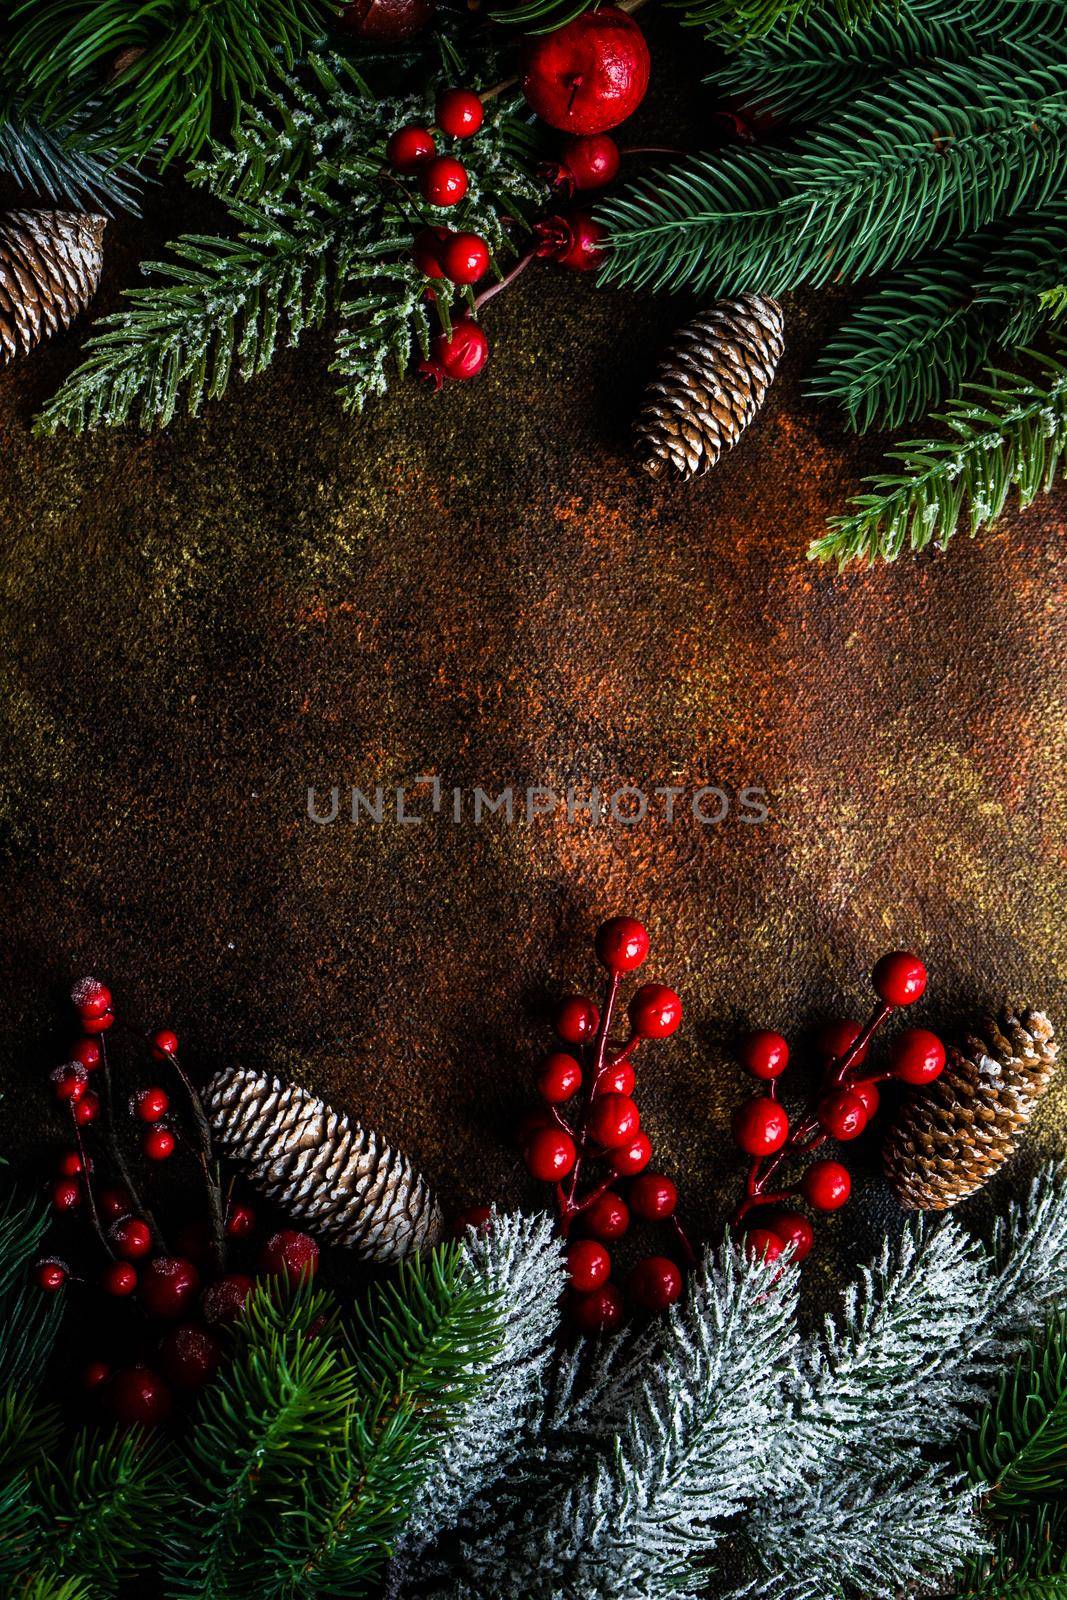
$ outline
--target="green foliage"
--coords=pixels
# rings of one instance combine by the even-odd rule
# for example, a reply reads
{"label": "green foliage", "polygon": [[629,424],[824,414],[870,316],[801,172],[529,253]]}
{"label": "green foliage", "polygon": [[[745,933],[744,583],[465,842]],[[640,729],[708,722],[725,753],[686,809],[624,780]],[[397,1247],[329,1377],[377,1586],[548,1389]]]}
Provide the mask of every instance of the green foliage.
{"label": "green foliage", "polygon": [[[390,361],[403,373],[418,352],[427,353],[432,328],[423,279],[411,261],[411,238],[423,226],[440,223],[479,232],[498,256],[512,248],[501,217],[518,218],[543,191],[529,174],[533,154],[528,127],[516,117],[516,103],[498,98],[478,135],[462,146],[470,187],[464,203],[447,211],[429,205],[384,166],[387,135],[407,121],[432,115],[432,85],[420,97],[376,98],[353,68],[336,58],[315,58],[307,81],[294,79],[245,118],[230,148],[214,147],[192,177],[227,206],[235,237],[184,236],[171,246],[173,261],[147,264],[154,286],[126,292],[126,309],[102,320],[86,347],[86,361],[45,409],[39,423],[43,432],[136,422],[145,427],[166,426],[182,403],[190,415],[225,392],[234,374],[248,380],[268,367],[282,339],[293,345],[334,306],[342,317],[335,364],[344,406],[356,411],[387,386]],[[453,289],[442,281],[435,285],[437,312],[446,323]]]}
{"label": "green foliage", "polygon": [[880,0],[673,0],[673,4],[685,10],[687,24],[705,28],[712,42],[735,48],[761,41],[776,30],[787,32],[825,11],[846,31],[871,21]]}
{"label": "green foliage", "polygon": [[81,1579],[62,1580],[36,1574],[28,1580],[25,1585],[12,1592],[12,1600],[94,1600],[93,1592],[89,1585]]}
{"label": "green foliage", "polygon": [[[195,154],[203,147],[220,112],[233,114],[265,89],[281,64],[291,68],[298,53],[314,38],[330,14],[328,6],[315,0],[154,0],[132,5],[122,0],[18,0],[11,8],[4,75],[47,124],[62,120],[73,110],[95,107],[117,154],[125,159],[156,152],[165,160],[178,153]],[[128,52],[141,52],[127,58],[116,72],[116,62]]]}
{"label": "green foliage", "polygon": [[734,95],[784,118],[819,119],[871,83],[921,64],[966,63],[986,50],[1042,50],[1060,54],[1065,18],[1064,0],[960,0],[943,4],[938,0],[900,0],[895,4],[868,7],[865,21],[851,25],[835,17],[829,9],[814,12],[801,26],[780,28],[727,58],[709,77],[723,95]]}
{"label": "green foliage", "polygon": [[589,9],[589,0],[515,0],[515,3],[506,3],[496,6],[490,14],[496,22],[519,29],[527,33],[545,32],[563,26]]}
{"label": "green foliage", "polygon": [[1067,1594],[1067,1312],[1052,1319],[1043,1337],[1033,1341],[1013,1369],[1004,1372],[997,1394],[983,1413],[962,1462],[972,1482],[982,1490],[984,1512],[996,1530],[996,1544],[990,1553],[969,1563],[960,1600],[1062,1600]]}
{"label": "green foliage", "polygon": [[1067,64],[1021,54],[1010,63],[988,53],[966,64],[946,63],[902,72],[889,87],[870,87],[827,120],[798,138],[796,149],[689,159],[609,202],[601,211],[611,239],[605,274],[616,283],[732,295],[747,291],[776,295],[796,286],[863,277],[1052,197],[1067,179]]}
{"label": "green foliage", "polygon": [[87,131],[76,117],[59,129],[46,126],[36,119],[13,111],[0,114],[0,172],[10,177],[34,197],[111,215],[120,210],[137,211],[139,182],[136,171],[127,164],[117,163],[101,135]]}
{"label": "green foliage", "polygon": [[134,1430],[101,1435],[87,1429],[76,1437],[64,1461],[49,1461],[37,1472],[33,1553],[35,1568],[42,1575],[54,1574],[57,1579],[79,1578],[100,1592],[115,1594],[121,1579],[144,1567],[158,1547],[161,1527],[166,1527],[177,1503],[174,1487],[175,1464],[166,1446]]}
{"label": "green foliage", "polygon": [[947,437],[908,442],[888,455],[901,469],[870,478],[870,490],[853,498],[853,511],[834,520],[825,536],[813,543],[808,555],[816,559],[836,559],[839,563],[881,557],[894,560],[906,546],[918,551],[932,542],[943,549],[963,520],[972,536],[999,516],[1013,490],[1022,508],[1052,487],[1067,443],[1067,362],[1052,356],[1033,357],[1041,376],[1031,379],[991,369],[986,382],[968,385],[934,421],[945,425]]}
{"label": "green foliage", "polygon": [[1063,283],[1043,291],[1039,297],[1040,309],[1054,322],[1059,322],[1067,313],[1067,283]]}
{"label": "green foliage", "polygon": [[4,1392],[14,1395],[36,1386],[53,1345],[62,1316],[62,1297],[43,1295],[26,1281],[29,1264],[38,1252],[49,1221],[47,1211],[35,1202],[21,1202],[11,1193],[0,1208],[0,1379]]}

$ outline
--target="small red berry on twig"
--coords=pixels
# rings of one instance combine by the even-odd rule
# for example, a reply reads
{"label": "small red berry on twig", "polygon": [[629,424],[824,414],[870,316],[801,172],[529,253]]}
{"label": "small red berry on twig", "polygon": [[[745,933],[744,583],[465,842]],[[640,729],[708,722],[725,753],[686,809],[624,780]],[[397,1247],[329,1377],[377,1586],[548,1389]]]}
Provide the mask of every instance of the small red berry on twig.
{"label": "small red berry on twig", "polygon": [[48,1293],[54,1293],[63,1288],[69,1279],[69,1269],[66,1264],[58,1258],[52,1257],[39,1261],[34,1268],[34,1281],[38,1288]]}
{"label": "small red berry on twig", "polygon": [[200,1285],[200,1275],[193,1263],[184,1258],[175,1256],[157,1256],[142,1269],[140,1292],[141,1302],[150,1315],[160,1318],[172,1319],[178,1317],[196,1298]]}
{"label": "small red berry on twig", "polygon": [[628,1288],[632,1299],[641,1309],[652,1312],[661,1312],[680,1298],[682,1287],[682,1276],[679,1268],[671,1259],[661,1256],[647,1256],[637,1263],[630,1274]]}
{"label": "small red berry on twig", "polygon": [[152,1040],[152,1057],[159,1062],[168,1062],[176,1056],[178,1049],[178,1038],[173,1031],[166,1029],[161,1029],[154,1034]]}
{"label": "small red berry on twig", "polygon": [[915,1003],[922,995],[926,987],[927,979],[926,968],[918,957],[908,952],[893,952],[882,957],[877,963],[872,974],[872,983],[877,993],[888,1005],[905,1006]]}
{"label": "small red berry on twig", "polygon": [[451,88],[441,92],[436,99],[435,120],[442,131],[451,137],[462,139],[469,138],[478,132],[484,121],[484,105],[479,95],[474,91],[464,88]]}
{"label": "small red berry on twig", "polygon": [[313,1277],[317,1271],[319,1256],[319,1247],[315,1240],[308,1234],[294,1230],[281,1230],[265,1242],[261,1258],[261,1268],[267,1274],[284,1276],[290,1282]]}
{"label": "small red berry on twig", "polygon": [[168,1159],[173,1153],[176,1141],[173,1133],[165,1127],[153,1126],[146,1132],[142,1141],[142,1150],[146,1158],[154,1162],[160,1162]]}
{"label": "small red berry on twig", "polygon": [[55,1099],[59,1102],[75,1102],[81,1099],[87,1090],[89,1082],[89,1074],[86,1068],[77,1062],[71,1062],[55,1067],[49,1076]]}
{"label": "small red berry on twig", "polygon": [[595,1036],[599,1023],[599,1012],[592,999],[581,995],[571,995],[563,998],[558,1004],[554,1015],[553,1024],[556,1033],[564,1042],[577,1045],[590,1042]]}
{"label": "small red berry on twig", "polygon": [[624,1309],[622,1294],[615,1284],[609,1282],[585,1294],[573,1294],[570,1301],[570,1310],[574,1323],[583,1334],[594,1336],[614,1331],[621,1323]]}
{"label": "small red berry on twig", "polygon": [[170,1107],[169,1097],[161,1087],[152,1086],[139,1089],[133,1097],[132,1106],[135,1115],[142,1121],[148,1123],[158,1122],[166,1114]]}

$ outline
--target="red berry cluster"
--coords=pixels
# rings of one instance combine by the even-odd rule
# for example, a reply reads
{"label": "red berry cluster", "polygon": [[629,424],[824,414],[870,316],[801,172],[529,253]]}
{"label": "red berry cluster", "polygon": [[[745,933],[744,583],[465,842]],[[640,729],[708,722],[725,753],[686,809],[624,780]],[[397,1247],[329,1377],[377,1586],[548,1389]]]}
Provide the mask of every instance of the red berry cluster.
{"label": "red berry cluster", "polygon": [[[562,1234],[579,1232],[567,1247],[573,1319],[583,1333],[597,1333],[616,1328],[622,1319],[625,1299],[612,1279],[612,1261],[607,1246],[627,1233],[632,1215],[648,1222],[668,1222],[687,1262],[694,1256],[676,1215],[677,1189],[669,1177],[648,1170],[653,1150],[634,1098],[635,1074],[631,1058],[642,1040],[667,1038],[679,1028],[683,1009],[678,994],[660,983],[645,983],[633,995],[628,1005],[629,1031],[623,1042],[608,1044],[622,978],[644,964],[650,946],[647,930],[632,917],[617,917],[602,925],[595,938],[596,955],[608,974],[601,1007],[585,994],[561,999],[554,1016],[555,1032],[568,1048],[547,1054],[538,1070],[539,1106],[527,1114],[519,1133],[526,1168],[536,1178],[554,1184]],[[661,1311],[680,1298],[683,1277],[675,1261],[661,1254],[641,1259],[628,1276],[631,1301],[644,1311]],[[582,1185],[587,1168],[596,1163],[602,1171],[590,1184]],[[584,1088],[576,1114],[564,1113]]]}
{"label": "red berry cluster", "polygon": [[926,990],[927,972],[919,958],[905,951],[883,955],[874,968],[871,979],[878,999],[865,1024],[841,1021],[825,1028],[817,1041],[823,1077],[816,1103],[792,1124],[779,1098],[778,1083],[789,1062],[789,1046],[783,1035],[763,1029],[741,1039],[738,1055],[741,1066],[766,1086],[763,1093],[739,1106],[731,1125],[735,1142],[751,1159],[742,1200],[732,1220],[736,1230],[743,1231],[747,1249],[757,1257],[773,1262],[788,1245],[799,1262],[811,1251],[814,1235],[809,1219],[785,1203],[799,1196],[816,1212],[832,1212],[845,1204],[851,1194],[851,1175],[840,1161],[821,1157],[807,1166],[796,1184],[784,1187],[778,1172],[789,1156],[809,1156],[831,1139],[846,1143],[861,1135],[879,1107],[878,1083],[893,1078],[912,1084],[931,1082],[945,1065],[945,1049],[935,1034],[923,1029],[906,1029],[891,1042],[888,1068],[873,1072],[866,1068],[870,1039],[894,1009],[914,1004]]}
{"label": "red berry cluster", "polygon": [[[111,1068],[104,1036],[117,1022],[110,993],[105,985],[91,978],[78,982],[71,991],[81,1031],[68,1060],[50,1074],[53,1095],[69,1119],[74,1145],[60,1153],[50,1195],[54,1212],[65,1215],[88,1209],[101,1266],[76,1275],[64,1257],[54,1253],[36,1262],[32,1277],[42,1291],[54,1294],[70,1284],[93,1285],[112,1300],[131,1302],[143,1314],[136,1328],[156,1322],[172,1324],[139,1361],[116,1368],[101,1359],[88,1363],[83,1380],[86,1391],[98,1394],[120,1421],[150,1425],[164,1421],[172,1409],[174,1390],[196,1390],[214,1376],[223,1352],[217,1330],[239,1313],[254,1283],[250,1275],[230,1270],[229,1253],[252,1240],[257,1226],[253,1208],[228,1196],[224,1203],[216,1180],[209,1131],[201,1103],[178,1058],[178,1037],[167,1028],[141,1040],[153,1061],[166,1067],[185,1093],[199,1139],[200,1164],[208,1186],[214,1227],[186,1225],[175,1231],[173,1248],[138,1192],[115,1123]],[[171,1098],[164,1087],[152,1082],[133,1091],[128,1104],[130,1122],[140,1129],[140,1152],[149,1164],[167,1159],[176,1147]],[[285,1230],[267,1240],[259,1254],[260,1271],[295,1278],[315,1272],[319,1248],[308,1235]],[[86,1146],[87,1124],[99,1122],[103,1137],[92,1155]],[[116,1182],[98,1183],[97,1164],[113,1167]],[[104,1085],[101,1094],[88,1086],[96,1075]]]}
{"label": "red berry cluster", "polygon": [[[465,200],[469,185],[467,170],[455,154],[439,151],[433,130],[412,122],[396,130],[386,143],[386,158],[395,175],[412,180],[424,203],[435,208],[450,208]],[[415,234],[411,253],[416,267],[429,280],[446,280],[468,290],[486,276],[493,264],[489,244],[480,235],[431,224]],[[430,356],[419,363],[419,373],[437,389],[448,379],[464,381],[478,375],[488,359],[489,345],[483,330],[469,314],[440,329],[432,341]],[[438,134],[460,142],[477,134],[484,122],[483,99],[472,89],[455,87],[438,94],[435,109],[435,124]],[[431,285],[427,294],[435,299]]]}

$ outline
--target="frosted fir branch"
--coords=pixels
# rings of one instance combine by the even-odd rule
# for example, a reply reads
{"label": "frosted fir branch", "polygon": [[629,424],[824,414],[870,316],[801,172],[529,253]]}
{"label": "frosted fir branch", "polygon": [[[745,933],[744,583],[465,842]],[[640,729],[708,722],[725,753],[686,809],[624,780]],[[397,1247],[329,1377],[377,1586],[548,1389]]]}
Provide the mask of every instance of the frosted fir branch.
{"label": "frosted fir branch", "polygon": [[843,1292],[841,1311],[809,1346],[796,1387],[794,1406],[800,1419],[794,1449],[812,1451],[828,1462],[848,1439],[861,1434],[866,1447],[876,1452],[887,1446],[938,1443],[955,1436],[965,1425],[970,1407],[985,1397],[994,1358],[972,1335],[987,1309],[991,1292],[980,1247],[951,1222],[932,1228],[921,1222],[911,1225],[894,1245],[887,1241],[876,1264],[862,1269],[857,1280]]}
{"label": "frosted fir branch", "polygon": [[623,1430],[597,1447],[587,1468],[567,1487],[552,1481],[548,1495],[536,1477],[507,1497],[511,1516],[503,1526],[491,1507],[477,1539],[462,1542],[447,1593],[455,1600],[495,1600],[504,1590],[538,1600],[620,1600],[621,1596],[660,1597],[694,1594],[705,1585],[702,1557],[770,1470],[770,1458],[791,1418],[782,1403],[781,1384],[798,1340],[795,1325],[797,1273],[745,1262],[729,1244],[707,1258],[683,1302],[663,1325]]}
{"label": "frosted fir branch", "polygon": [[993,1237],[994,1272],[985,1315],[977,1333],[1004,1354],[1022,1347],[1028,1334],[1052,1314],[1067,1307],[1067,1168],[1051,1163],[1036,1177],[1025,1200],[1013,1202],[1006,1216],[998,1220]]}
{"label": "frosted fir branch", "polygon": [[921,1584],[926,1593],[936,1583],[948,1580],[968,1557],[986,1548],[973,1497],[959,1477],[943,1469],[925,1466],[918,1454],[888,1454],[870,1464],[859,1460],[828,1469],[808,1490],[756,1509],[750,1521],[750,1542],[764,1570],[758,1579],[731,1591],[725,1600],[834,1600],[860,1594],[867,1600],[889,1600]]}
{"label": "frosted fir branch", "polygon": [[567,1282],[561,1241],[553,1233],[551,1218],[543,1214],[530,1218],[515,1214],[494,1217],[486,1233],[469,1233],[463,1248],[473,1274],[496,1298],[503,1319],[499,1349],[476,1369],[481,1381],[476,1394],[450,1422],[427,1459],[425,1486],[405,1534],[399,1567],[446,1528],[453,1527],[464,1508],[489,1484],[501,1476],[531,1443],[527,1430],[538,1416],[548,1373],[555,1360],[560,1298]]}

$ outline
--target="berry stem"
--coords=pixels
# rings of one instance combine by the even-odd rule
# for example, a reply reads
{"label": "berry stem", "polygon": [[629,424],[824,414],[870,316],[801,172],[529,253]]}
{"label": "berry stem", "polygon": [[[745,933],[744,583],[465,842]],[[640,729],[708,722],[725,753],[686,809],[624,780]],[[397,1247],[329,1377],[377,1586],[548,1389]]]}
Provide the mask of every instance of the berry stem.
{"label": "berry stem", "polygon": [[82,1134],[75,1112],[75,1106],[71,1104],[70,1109],[72,1129],[80,1158],[84,1183],[94,1230],[103,1249],[111,1259],[115,1259],[115,1253],[107,1239],[102,1224],[96,1202],[90,1167]]}
{"label": "berry stem", "polygon": [[875,1032],[892,1012],[894,1008],[890,1002],[880,1000],[873,1009],[871,1014],[858,1035],[849,1047],[840,1057],[834,1058],[830,1065],[829,1082],[834,1086],[840,1086],[857,1057],[869,1042]]}
{"label": "berry stem", "polygon": [[473,309],[476,314],[486,302],[512,284],[526,269],[536,257],[536,247],[531,247],[523,253],[505,275],[473,298]]}
{"label": "berry stem", "polygon": [[698,1260],[696,1254],[683,1226],[675,1213],[670,1217],[670,1222],[688,1266],[694,1266]]}
{"label": "berry stem", "polygon": [[561,1211],[561,1230],[566,1237],[573,1217],[583,1208],[576,1199],[584,1152],[588,1143],[588,1120],[600,1080],[607,1067],[607,1041],[622,975],[616,972],[610,975],[594,1043],[594,1056],[592,1074],[584,1097],[576,1159]]}
{"label": "berry stem", "polygon": [[127,1191],[136,1210],[145,1219],[152,1231],[159,1246],[165,1250],[166,1244],[162,1232],[151,1210],[142,1199],[123,1155],[119,1141],[115,1116],[112,1074],[106,1041],[101,1034],[100,1040],[101,1058],[101,1070],[105,1088],[107,1139],[109,1150],[120,1178]]}

